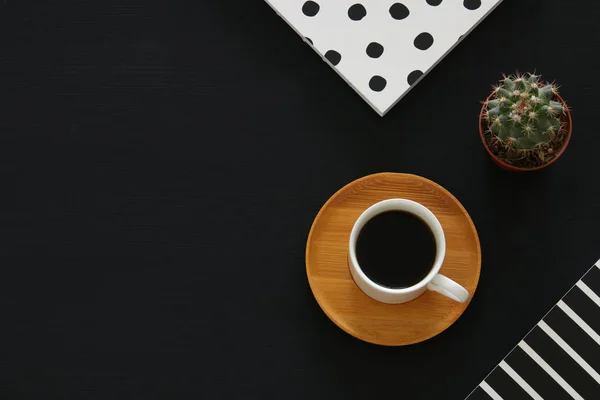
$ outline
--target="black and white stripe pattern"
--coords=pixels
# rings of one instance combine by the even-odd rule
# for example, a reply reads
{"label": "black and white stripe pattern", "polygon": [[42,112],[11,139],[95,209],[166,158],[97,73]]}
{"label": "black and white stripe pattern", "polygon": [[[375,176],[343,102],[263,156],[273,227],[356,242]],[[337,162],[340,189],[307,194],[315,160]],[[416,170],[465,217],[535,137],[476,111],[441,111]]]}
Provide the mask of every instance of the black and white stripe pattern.
{"label": "black and white stripe pattern", "polygon": [[466,399],[471,400],[567,400],[574,399],[579,400],[600,399],[600,261],[598,261],[524,338]]}

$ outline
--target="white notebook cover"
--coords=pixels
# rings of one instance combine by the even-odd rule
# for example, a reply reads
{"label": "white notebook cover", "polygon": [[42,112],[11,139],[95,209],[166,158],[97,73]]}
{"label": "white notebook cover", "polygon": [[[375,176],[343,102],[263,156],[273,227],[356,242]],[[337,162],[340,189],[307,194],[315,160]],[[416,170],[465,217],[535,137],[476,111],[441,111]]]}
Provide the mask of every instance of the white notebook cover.
{"label": "white notebook cover", "polygon": [[488,15],[502,0],[405,0],[401,2],[386,0],[266,0],[279,15],[300,35],[382,116],[388,111],[464,37]]}

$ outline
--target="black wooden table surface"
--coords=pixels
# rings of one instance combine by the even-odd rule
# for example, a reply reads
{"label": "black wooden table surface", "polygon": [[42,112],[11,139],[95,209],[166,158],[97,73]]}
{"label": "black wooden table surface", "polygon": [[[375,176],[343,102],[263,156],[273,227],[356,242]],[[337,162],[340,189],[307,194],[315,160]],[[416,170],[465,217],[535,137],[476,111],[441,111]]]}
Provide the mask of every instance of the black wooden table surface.
{"label": "black wooden table surface", "polygon": [[[506,1],[385,117],[381,118],[261,0],[207,1],[46,1],[4,0],[0,5],[0,172],[2,179],[0,265],[0,395],[3,399],[290,398],[376,398],[463,399],[600,255],[600,170],[599,76],[600,4],[554,0]],[[309,227],[322,204],[341,186],[359,177],[381,171],[409,172],[432,179],[450,190],[469,211],[479,231],[483,254],[481,282],[470,306],[457,323],[441,335],[418,345],[398,348],[377,347],[352,338],[329,321],[313,299],[305,277],[304,250]],[[543,172],[528,174],[507,173],[494,166],[482,148],[476,125],[481,102],[503,71],[536,71],[560,83],[574,119],[574,137],[562,160]]]}

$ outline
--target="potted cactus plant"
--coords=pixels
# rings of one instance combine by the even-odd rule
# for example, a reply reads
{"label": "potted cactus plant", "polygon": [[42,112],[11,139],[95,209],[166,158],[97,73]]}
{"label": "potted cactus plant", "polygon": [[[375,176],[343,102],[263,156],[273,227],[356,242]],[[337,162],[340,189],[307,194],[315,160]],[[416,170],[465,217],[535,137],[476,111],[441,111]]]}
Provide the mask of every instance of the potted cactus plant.
{"label": "potted cactus plant", "polygon": [[555,162],[565,151],[572,134],[572,123],[569,108],[559,94],[557,85],[542,81],[539,75],[518,73],[504,78],[483,103],[479,120],[479,126],[481,139],[488,153],[495,163],[505,169],[515,171],[529,171],[541,169]]}

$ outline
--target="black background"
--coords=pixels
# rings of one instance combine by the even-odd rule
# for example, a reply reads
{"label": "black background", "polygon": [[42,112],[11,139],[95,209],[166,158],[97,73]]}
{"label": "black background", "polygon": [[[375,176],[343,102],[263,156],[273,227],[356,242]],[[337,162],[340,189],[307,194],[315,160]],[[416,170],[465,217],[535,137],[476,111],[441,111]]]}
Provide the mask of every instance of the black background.
{"label": "black background", "polygon": [[[593,2],[554,0],[506,1],[382,119],[261,0],[203,1],[112,0],[108,1],[46,1],[4,0],[0,3],[0,171],[4,190],[1,203],[1,398],[18,398],[328,398],[360,399],[407,393],[418,399],[463,399],[600,255],[597,228],[600,216],[598,92],[600,4]],[[307,234],[318,209],[337,189],[358,177],[381,171],[411,172],[430,178],[450,190],[469,211],[479,231],[483,254],[482,276],[476,295],[464,315],[447,332],[423,343],[401,348],[379,347],[356,340],[331,323],[313,299],[305,277],[304,252]],[[540,173],[514,174],[495,168],[482,148],[476,125],[481,102],[503,71],[536,71],[562,84],[562,94],[573,109],[574,137],[560,162]]]}

